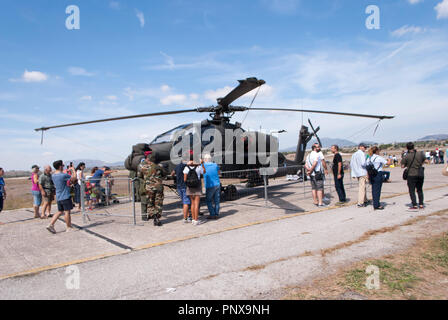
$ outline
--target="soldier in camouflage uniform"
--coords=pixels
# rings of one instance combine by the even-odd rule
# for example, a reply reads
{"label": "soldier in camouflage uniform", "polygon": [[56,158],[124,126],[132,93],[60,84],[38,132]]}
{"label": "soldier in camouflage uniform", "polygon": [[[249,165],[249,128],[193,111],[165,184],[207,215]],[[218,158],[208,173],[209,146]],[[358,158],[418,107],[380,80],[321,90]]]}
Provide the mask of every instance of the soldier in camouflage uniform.
{"label": "soldier in camouflage uniform", "polygon": [[162,215],[163,202],[164,198],[163,180],[166,176],[164,169],[156,163],[156,154],[152,153],[147,156],[145,161],[140,166],[140,170],[144,175],[146,194],[147,200],[147,204],[149,219],[154,219],[154,226],[162,226],[160,219]]}

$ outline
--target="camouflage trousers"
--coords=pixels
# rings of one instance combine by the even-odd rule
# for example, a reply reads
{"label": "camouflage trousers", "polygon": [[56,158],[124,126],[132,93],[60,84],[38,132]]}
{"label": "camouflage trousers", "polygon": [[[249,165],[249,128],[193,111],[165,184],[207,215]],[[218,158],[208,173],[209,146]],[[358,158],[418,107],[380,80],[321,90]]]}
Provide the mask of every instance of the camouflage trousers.
{"label": "camouflage trousers", "polygon": [[162,214],[164,195],[163,190],[159,190],[153,189],[151,190],[147,190],[146,193],[147,211],[149,219],[153,219],[155,217],[159,219],[161,218]]}

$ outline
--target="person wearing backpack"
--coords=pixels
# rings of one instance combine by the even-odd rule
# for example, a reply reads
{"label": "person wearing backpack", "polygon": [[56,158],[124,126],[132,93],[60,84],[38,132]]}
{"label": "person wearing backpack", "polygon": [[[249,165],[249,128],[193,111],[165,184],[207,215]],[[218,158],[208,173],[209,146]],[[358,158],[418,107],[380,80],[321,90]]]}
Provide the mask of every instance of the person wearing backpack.
{"label": "person wearing backpack", "polygon": [[[414,144],[411,142],[407,144],[407,154],[402,160],[401,164],[402,168],[406,168],[403,174],[403,179],[407,181],[410,197],[411,197],[412,205],[409,209],[411,211],[417,211],[420,209],[424,209],[424,196],[423,192],[424,176],[424,169],[423,164],[428,163],[424,152],[418,152],[415,148]],[[417,190],[419,201],[419,206],[417,206],[417,201],[415,191]]]}
{"label": "person wearing backpack", "polygon": [[190,197],[191,201],[192,223],[194,225],[199,225],[200,223],[198,219],[199,215],[199,210],[200,198],[202,194],[202,190],[201,175],[205,175],[206,171],[203,160],[201,158],[200,165],[195,164],[193,160],[189,161],[183,171],[184,175],[184,180],[187,187],[186,195]]}
{"label": "person wearing backpack", "polygon": [[376,145],[369,150],[369,160],[368,158],[366,167],[372,187],[372,194],[374,210],[384,210],[384,207],[380,205],[381,191],[384,180],[384,173],[383,169],[385,165],[390,165],[392,162],[391,158],[387,160],[380,156],[380,150]]}

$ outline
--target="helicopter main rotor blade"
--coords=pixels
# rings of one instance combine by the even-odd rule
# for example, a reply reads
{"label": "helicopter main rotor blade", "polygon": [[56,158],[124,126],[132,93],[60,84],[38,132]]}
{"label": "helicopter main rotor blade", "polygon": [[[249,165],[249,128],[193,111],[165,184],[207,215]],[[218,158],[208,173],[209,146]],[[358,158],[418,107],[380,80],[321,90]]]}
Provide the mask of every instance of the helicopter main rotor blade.
{"label": "helicopter main rotor blade", "polygon": [[222,107],[226,107],[230,105],[231,103],[247,93],[253,90],[258,87],[263,86],[266,82],[263,80],[259,80],[256,78],[248,78],[245,80],[239,80],[239,85],[229,93],[226,97],[218,99],[218,104],[222,106]]}
{"label": "helicopter main rotor blade", "polygon": [[98,123],[102,122],[106,122],[122,120],[139,118],[148,117],[160,116],[169,115],[180,114],[184,113],[197,112],[197,109],[186,109],[188,110],[183,110],[163,112],[143,114],[137,115],[118,117],[98,120],[89,121],[73,123],[53,126],[48,127],[44,127],[35,129],[35,131],[45,131],[51,129],[67,127],[74,126],[90,124]]}
{"label": "helicopter main rotor blade", "polygon": [[251,108],[247,110],[269,111],[276,111],[297,112],[312,113],[325,114],[336,115],[347,116],[358,117],[369,118],[373,118],[382,120],[387,119],[392,119],[396,117],[394,116],[378,115],[360,114],[356,113],[336,112],[330,111],[312,110],[298,109],[276,108]]}

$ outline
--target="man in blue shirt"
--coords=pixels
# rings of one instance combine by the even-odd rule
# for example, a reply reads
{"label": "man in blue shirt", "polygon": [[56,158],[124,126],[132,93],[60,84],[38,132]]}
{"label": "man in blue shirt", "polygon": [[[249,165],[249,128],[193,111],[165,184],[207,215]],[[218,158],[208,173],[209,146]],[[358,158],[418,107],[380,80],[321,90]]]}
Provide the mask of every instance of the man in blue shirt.
{"label": "man in blue shirt", "polygon": [[103,167],[102,169],[98,169],[90,179],[90,182],[95,190],[96,193],[99,199],[98,200],[102,202],[105,201],[106,191],[101,185],[101,181],[103,177],[103,176],[107,176],[114,172],[107,167]]}
{"label": "man in blue shirt", "polygon": [[219,176],[220,170],[219,166],[215,163],[211,162],[211,156],[208,154],[204,156],[205,163],[204,164],[206,171],[204,177],[206,192],[206,200],[210,215],[207,219],[218,219],[220,208],[220,203],[221,185]]}
{"label": "man in blue shirt", "polygon": [[56,190],[56,196],[58,211],[53,217],[47,229],[50,233],[57,234],[54,226],[59,217],[64,213],[65,215],[65,220],[67,227],[66,233],[74,230],[71,224],[71,218],[70,213],[73,208],[73,204],[71,198],[70,189],[70,185],[76,183],[77,179],[75,174],[73,177],[63,172],[64,168],[63,160],[58,160],[53,163],[53,166],[56,170],[52,177],[53,182]]}
{"label": "man in blue shirt", "polygon": [[4,177],[3,179],[4,172],[3,168],[0,168],[0,213],[3,209],[3,205],[5,197],[6,199],[6,193],[5,184]]}

